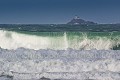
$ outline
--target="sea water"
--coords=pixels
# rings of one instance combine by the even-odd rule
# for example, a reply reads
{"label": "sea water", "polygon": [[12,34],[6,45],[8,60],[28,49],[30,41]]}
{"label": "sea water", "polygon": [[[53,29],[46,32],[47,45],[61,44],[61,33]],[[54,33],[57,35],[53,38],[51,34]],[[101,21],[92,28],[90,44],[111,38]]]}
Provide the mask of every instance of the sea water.
{"label": "sea water", "polygon": [[[106,24],[105,28],[108,29],[107,31],[103,28],[104,31],[98,31],[98,25],[96,28],[96,25],[91,25],[95,27],[92,28],[87,26],[86,24],[86,27],[82,26],[74,26],[72,27],[73,31],[69,31],[71,30],[71,25],[63,28],[68,28],[67,30],[65,29],[60,29],[60,25],[41,25],[36,27],[36,25],[30,25],[0,25],[1,28],[0,33],[0,76],[1,74],[0,79],[15,79],[13,80],[20,79],[31,79],[31,80],[35,79],[39,79],[43,77],[51,79],[62,79],[60,80],[69,79],[73,80],[82,79],[80,80],[87,79],[108,80],[113,80],[120,79],[120,37],[119,26],[117,25],[115,26],[109,27]],[[51,32],[48,30],[56,26],[55,31],[51,30]],[[87,31],[83,31],[87,28],[91,28]],[[118,31],[113,28],[117,26],[118,30]],[[81,31],[76,31],[76,27]],[[38,31],[40,30],[46,30],[44,31]]]}

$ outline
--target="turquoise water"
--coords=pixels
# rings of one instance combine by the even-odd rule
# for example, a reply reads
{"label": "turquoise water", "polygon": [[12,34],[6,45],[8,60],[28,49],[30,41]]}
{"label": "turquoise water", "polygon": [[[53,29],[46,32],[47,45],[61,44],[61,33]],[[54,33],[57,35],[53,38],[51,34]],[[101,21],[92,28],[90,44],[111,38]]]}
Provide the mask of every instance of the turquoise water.
{"label": "turquoise water", "polygon": [[[102,50],[106,50],[115,49],[113,50],[119,49],[120,41],[120,32],[37,32],[21,31],[5,31],[1,30],[0,33],[1,41],[0,45],[2,48],[9,49],[16,49],[20,47],[22,47],[32,49],[38,50],[39,49],[52,49],[65,50],[69,48],[80,50],[89,50],[93,49]],[[6,44],[7,43],[9,44]]]}
{"label": "turquoise water", "polygon": [[16,49],[20,47],[21,47],[38,50],[39,49],[58,49],[62,50],[70,48],[74,49],[83,50],[89,50],[93,49],[102,50],[106,50],[115,49],[113,50],[119,49],[120,45],[120,25],[118,24],[108,24],[86,25],[74,25],[56,24],[45,24],[41,25],[29,24],[24,25],[20,24],[1,24],[0,27],[0,38],[1,40],[0,47],[7,49]]}

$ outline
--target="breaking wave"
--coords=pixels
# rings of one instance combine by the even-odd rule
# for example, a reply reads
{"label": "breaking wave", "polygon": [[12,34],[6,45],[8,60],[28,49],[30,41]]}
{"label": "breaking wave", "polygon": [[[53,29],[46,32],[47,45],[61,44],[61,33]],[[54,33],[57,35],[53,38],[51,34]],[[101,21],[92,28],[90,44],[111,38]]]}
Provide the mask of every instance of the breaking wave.
{"label": "breaking wave", "polygon": [[[52,33],[47,33],[47,35],[34,35],[19,33],[18,32],[6,31],[0,30],[0,47],[4,49],[16,49],[21,47],[31,49],[37,50],[42,49],[50,49],[61,50],[65,50],[69,48],[81,50],[89,50],[93,49],[102,50],[119,49],[120,41],[120,34],[116,35],[113,34],[115,33],[108,33],[108,35],[102,33],[102,36],[100,32],[100,35],[97,35],[98,33],[91,34],[91,35],[88,33],[80,33],[76,35],[76,33],[68,32],[70,33],[66,32],[65,31],[62,35],[60,32],[57,33],[53,32],[55,33],[50,32]],[[39,34],[44,34],[41,32],[39,32]]]}

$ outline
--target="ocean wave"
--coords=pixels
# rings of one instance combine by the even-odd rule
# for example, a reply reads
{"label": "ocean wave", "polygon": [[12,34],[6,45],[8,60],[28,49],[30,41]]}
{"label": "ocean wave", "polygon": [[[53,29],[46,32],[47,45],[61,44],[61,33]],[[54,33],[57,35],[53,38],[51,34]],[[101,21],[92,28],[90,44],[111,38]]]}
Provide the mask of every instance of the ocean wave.
{"label": "ocean wave", "polygon": [[[39,35],[41,36],[33,35],[25,34],[16,32],[8,31],[6,31],[0,30],[0,47],[6,49],[16,49],[22,47],[30,49],[38,50],[41,49],[50,49],[61,50],[65,50],[69,48],[80,50],[90,50],[94,49],[101,50],[120,49],[120,37],[119,33],[118,35],[111,34],[113,33],[108,33],[108,35],[101,33],[103,34],[97,35],[97,33],[95,33],[91,35],[90,35],[86,33],[81,33],[76,35],[71,32],[69,35],[67,32],[62,33],[64,34],[62,36],[60,33],[55,34],[54,32],[51,36],[52,31],[51,33],[47,33],[47,37],[46,35]],[[56,35],[57,36],[52,36],[52,35]],[[43,32],[39,33],[39,34],[43,34],[41,33]],[[58,35],[60,34],[60,36]],[[101,35],[103,36],[100,36]],[[104,36],[105,35],[107,36]]]}

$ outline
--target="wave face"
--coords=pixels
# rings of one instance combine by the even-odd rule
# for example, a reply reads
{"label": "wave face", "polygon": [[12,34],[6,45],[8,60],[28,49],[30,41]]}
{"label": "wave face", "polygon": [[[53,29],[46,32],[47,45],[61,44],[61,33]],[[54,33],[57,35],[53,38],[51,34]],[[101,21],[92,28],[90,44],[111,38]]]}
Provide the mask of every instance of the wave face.
{"label": "wave face", "polygon": [[61,50],[65,50],[69,48],[83,50],[89,50],[93,49],[102,50],[119,49],[120,41],[120,33],[118,32],[90,32],[86,33],[78,32],[21,32],[23,31],[19,32],[6,31],[0,30],[0,47],[4,49],[16,49],[22,47],[30,49],[38,50],[41,49],[50,49]]}
{"label": "wave face", "polygon": [[83,80],[91,79],[100,80],[119,80],[120,78],[120,73],[119,75],[120,69],[120,51],[118,50],[91,50],[85,51],[69,49],[65,50],[52,50],[48,49],[42,50],[36,50],[38,51],[28,49],[20,48],[19,49],[13,50],[0,49],[0,79],[2,75],[3,77],[8,76],[12,78],[14,79],[12,80],[27,80],[39,79],[44,76],[53,80],[54,79],[58,79],[65,80],[63,79],[78,80],[76,79]]}

